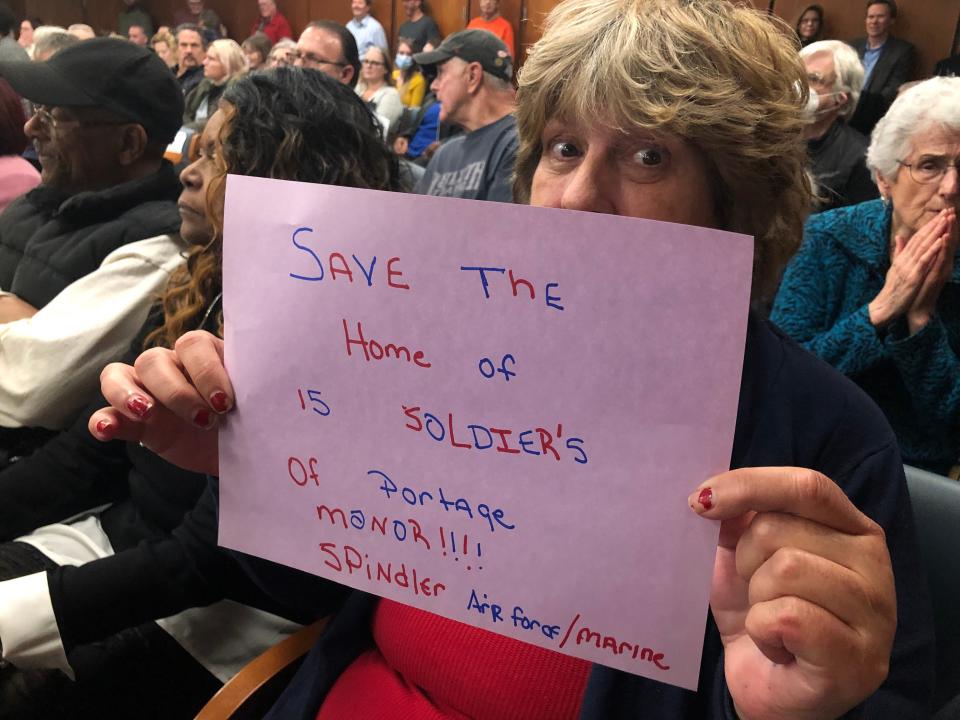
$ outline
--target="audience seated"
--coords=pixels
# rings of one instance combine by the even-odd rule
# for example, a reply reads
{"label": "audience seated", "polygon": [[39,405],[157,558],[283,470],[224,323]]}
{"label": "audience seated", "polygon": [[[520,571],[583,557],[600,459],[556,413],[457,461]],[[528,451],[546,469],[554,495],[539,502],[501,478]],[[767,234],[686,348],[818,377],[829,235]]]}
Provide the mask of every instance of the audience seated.
{"label": "audience seated", "polygon": [[304,30],[297,42],[295,66],[316,69],[345,84],[355,87],[360,77],[361,66],[354,37],[343,25],[330,21],[323,20],[311,22]]}
{"label": "audience seated", "polygon": [[174,26],[192,24],[197,26],[208,42],[226,36],[226,29],[217,14],[213,9],[205,7],[204,0],[186,0],[186,8],[181,8],[174,13]]}
{"label": "audience seated", "polygon": [[[92,27],[85,23],[75,23],[68,26],[67,31],[69,34],[81,41],[95,38],[96,34]],[[127,35],[117,36],[126,39],[129,36]]]}
{"label": "audience seated", "polygon": [[418,108],[422,105],[426,91],[426,81],[413,58],[414,50],[413,43],[409,38],[399,37],[397,44],[397,50],[394,63],[396,67],[392,74],[394,84],[400,94],[402,104],[409,108]]}
{"label": "audience seated", "polygon": [[[933,675],[930,613],[916,554],[905,484],[894,437],[877,409],[845,379],[753,317],[749,326],[732,470],[700,483],[688,501],[698,515],[723,522],[698,691],[692,692],[531,646],[361,592],[350,592],[268,719],[396,716],[652,718],[656,720],[837,718],[845,715],[878,719],[923,717]],[[809,198],[796,88],[806,77],[796,54],[765,14],[720,0],[679,3],[662,0],[624,4],[598,0],[566,0],[553,10],[519,80],[517,197],[536,205],[618,214],[735,230],[756,236],[756,294],[775,278],[800,229]],[[112,406],[91,416],[90,428],[107,423],[99,437],[133,437],[196,470],[217,473],[213,439],[189,433],[195,412],[216,410],[201,400],[223,391],[226,411],[233,403],[220,340],[207,333],[190,333],[172,353],[152,352],[134,367],[115,365],[104,371],[102,389]],[[300,578],[246,556],[242,561],[269,591],[290,602],[333,606],[334,584]],[[122,403],[131,392],[144,393],[165,422],[142,421]],[[787,573],[778,571],[776,556],[805,548]]]}
{"label": "audience seated", "polygon": [[387,128],[393,127],[399,120],[403,111],[403,105],[397,89],[393,87],[392,70],[389,58],[384,49],[377,47],[370,47],[362,58],[360,79],[356,86],[356,92],[371,108],[373,112],[387,122]]}
{"label": "audience seated", "polygon": [[826,40],[806,45],[800,53],[806,67],[810,93],[808,124],[803,133],[811,158],[813,175],[816,182],[817,210],[826,210],[861,202],[878,197],[877,189],[866,166],[867,138],[845,124],[856,108],[862,86],[863,68],[855,51],[844,43],[834,40]]}
{"label": "audience seated", "polygon": [[121,36],[128,37],[130,25],[135,25],[140,26],[147,37],[151,36],[154,32],[154,25],[149,14],[142,6],[139,0],[122,0],[126,8],[118,15],[117,26],[117,33]]}
{"label": "audience seated", "polygon": [[902,93],[874,130],[867,158],[883,199],[813,216],[807,224],[802,247],[786,271],[771,317],[785,332],[855,381],[884,411],[897,436],[905,463],[945,475],[960,458],[960,290],[955,258],[958,242],[957,210],[960,206],[960,153],[960,78],[933,78]]}
{"label": "audience seated", "polygon": [[202,129],[208,119],[216,109],[217,103],[227,83],[234,78],[246,72],[247,63],[242,48],[234,41],[227,38],[212,41],[208,47],[203,62],[204,79],[186,96],[183,120],[184,126],[196,130]]}
{"label": "audience seated", "polygon": [[795,27],[795,31],[802,48],[823,38],[824,12],[822,6],[816,4],[807,6],[800,14]]}
{"label": "audience seated", "polygon": [[30,59],[23,47],[18,44],[16,36],[17,20],[15,15],[7,3],[0,1],[0,62],[21,61],[26,61]]}
{"label": "audience seated", "polygon": [[24,159],[21,154],[27,146],[28,140],[23,130],[25,119],[21,99],[4,79],[0,76],[0,214],[15,199],[37,186],[41,181],[40,175],[31,163]]}
{"label": "audience seated", "polygon": [[36,62],[45,62],[58,52],[79,43],[80,39],[63,28],[55,26],[39,26],[34,33],[34,46],[32,60]]}
{"label": "audience seated", "polygon": [[432,157],[415,190],[421,194],[507,202],[512,200],[511,184],[517,146],[514,93],[512,83],[512,62],[506,46],[499,38],[484,30],[463,30],[448,37],[435,51],[417,54],[414,59],[422,66],[436,65],[438,75],[432,86],[440,103],[439,120],[460,125],[465,132],[442,145]]}
{"label": "audience seated", "polygon": [[[117,717],[137,717],[137,704],[161,702],[172,686],[183,696],[163,718],[194,716],[197,691],[210,688],[205,668],[223,680],[291,625],[270,616],[220,605],[170,618],[174,613],[226,597],[278,610],[241,571],[233,556],[216,548],[215,482],[208,490],[206,477],[174,468],[134,443],[97,443],[86,429],[88,414],[33,455],[0,474],[0,493],[6,500],[0,514],[0,570],[7,582],[0,582],[0,635],[6,660],[21,668],[55,668],[77,675],[72,687],[47,676],[44,683],[6,670],[0,680],[33,686],[29,701],[58,709],[65,698],[85,705],[107,702]],[[172,348],[186,330],[203,327],[222,334],[220,267],[224,179],[227,172],[395,190],[398,170],[380,141],[378,129],[354,93],[316,72],[284,69],[256,74],[230,84],[202,136],[199,158],[182,172],[181,234],[190,247],[187,266],[171,279],[158,310],[144,328],[132,357],[145,347]],[[115,500],[109,510],[66,524],[42,525],[96,505],[104,499]],[[90,666],[91,643],[117,667],[117,675],[107,680],[96,675],[103,658]],[[155,625],[141,623],[163,617],[161,624],[203,667],[178,648],[162,643]],[[144,662],[160,667],[158,653],[166,672],[152,681],[128,666]],[[129,407],[145,416],[150,411],[139,395],[130,397]],[[224,667],[222,645],[234,646],[235,661]],[[211,421],[197,418],[198,432]],[[51,553],[53,535],[63,538]]]}
{"label": "audience seated", "polygon": [[849,123],[852,127],[868,137],[877,122],[886,112],[896,97],[899,86],[910,79],[916,65],[916,51],[911,43],[893,36],[891,31],[896,21],[898,12],[895,0],[868,0],[866,11],[866,37],[855,40],[852,44],[863,62],[865,72],[863,88],[857,108]]}
{"label": "audience seated", "polygon": [[502,40],[506,46],[511,57],[516,58],[516,50],[512,25],[500,13],[499,0],[479,0],[480,15],[472,19],[467,25],[467,29],[485,30],[492,33]]}
{"label": "audience seated", "polygon": [[42,185],[15,201],[0,216],[0,389],[0,428],[65,428],[89,398],[104,363],[123,354],[138,331],[157,292],[165,286],[170,272],[181,264],[176,200],[180,187],[172,167],[161,156],[181,125],[182,103],[173,75],[153,53],[122,40],[94,39],[64,49],[45,63],[0,63],[0,74],[24,97],[36,103],[36,114],[26,123],[25,132],[37,145],[42,171]]}
{"label": "audience seated", "polygon": [[271,48],[267,65],[270,68],[293,65],[295,63],[297,51],[297,43],[290,39],[285,38],[277,43]]}
{"label": "audience seated", "polygon": [[382,24],[370,14],[371,10],[372,0],[350,0],[352,19],[346,23],[347,29],[354,35],[358,48],[359,57],[364,58],[369,47],[377,47],[386,50],[389,46]]}
{"label": "audience seated", "polygon": [[150,44],[154,51],[164,62],[171,70],[175,72],[178,64],[178,56],[176,39],[172,33],[168,30],[160,30],[151,37]]}
{"label": "audience seated", "polygon": [[440,43],[442,36],[436,22],[423,11],[423,0],[401,0],[406,19],[400,26],[398,36],[408,38],[413,42],[414,49],[417,53],[425,49],[425,45],[429,43],[434,47]]}
{"label": "audience seated", "polygon": [[198,27],[194,25],[181,25],[176,28],[178,63],[175,73],[185,98],[203,80],[204,72],[202,63],[205,56],[207,41]]}
{"label": "audience seated", "polygon": [[275,0],[257,0],[259,12],[259,18],[253,25],[250,31],[250,35],[261,32],[267,35],[274,44],[285,38],[293,38],[294,34],[288,21],[279,11]]}
{"label": "audience seated", "polygon": [[128,40],[133,43],[144,47],[148,45],[150,41],[150,37],[141,26],[134,24],[129,26],[128,35]]}
{"label": "audience seated", "polygon": [[18,44],[30,55],[32,51],[33,43],[33,34],[36,28],[43,24],[37,17],[25,18],[20,25],[20,31],[18,39]]}
{"label": "audience seated", "polygon": [[246,57],[248,71],[253,71],[267,67],[272,45],[268,37],[262,33],[256,33],[245,40],[241,46]]}

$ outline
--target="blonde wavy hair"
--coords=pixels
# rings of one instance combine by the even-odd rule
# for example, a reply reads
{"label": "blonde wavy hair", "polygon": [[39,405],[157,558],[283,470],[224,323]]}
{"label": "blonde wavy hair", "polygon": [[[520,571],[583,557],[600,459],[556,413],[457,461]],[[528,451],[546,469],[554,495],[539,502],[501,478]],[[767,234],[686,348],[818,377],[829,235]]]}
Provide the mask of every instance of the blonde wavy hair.
{"label": "blonde wavy hair", "polygon": [[806,72],[798,56],[799,45],[791,28],[776,18],[727,0],[564,0],[548,16],[541,40],[534,45],[519,75],[517,121],[520,140],[514,190],[518,202],[529,202],[533,176],[542,156],[542,129],[551,118],[598,120],[624,131],[642,129],[668,133],[688,141],[706,157],[714,178],[715,201],[721,228],[755,236],[753,299],[771,298],[783,266],[799,245],[803,224],[811,204],[811,186],[805,170],[806,150],[801,138],[803,108],[808,96]]}
{"label": "blonde wavy hair", "polygon": [[225,69],[226,75],[222,82],[224,83],[237,76],[247,71],[247,62],[246,57],[240,45],[235,41],[231,39],[218,39],[209,44],[208,49],[212,49]]}

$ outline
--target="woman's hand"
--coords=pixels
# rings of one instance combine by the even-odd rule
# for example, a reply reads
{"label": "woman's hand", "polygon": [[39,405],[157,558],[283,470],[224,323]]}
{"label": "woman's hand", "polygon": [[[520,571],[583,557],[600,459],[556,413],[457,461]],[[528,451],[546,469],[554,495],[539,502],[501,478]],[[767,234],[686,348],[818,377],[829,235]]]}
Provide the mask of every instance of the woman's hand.
{"label": "woman's hand", "polygon": [[133,367],[118,363],[108,365],[101,374],[101,389],[110,406],[94,413],[87,424],[90,431],[99,440],[121,439],[140,443],[170,462],[186,469],[216,475],[218,471],[218,418],[234,406],[233,388],[223,364],[223,341],[207,332],[195,331],[179,337],[174,349],[154,348],[141,353]]}
{"label": "woman's hand", "polygon": [[896,624],[896,600],[892,568],[882,529],[858,510],[832,480],[812,470],[784,467],[739,469],[716,476],[691,495],[690,504],[703,517],[722,520],[710,605],[724,644],[725,679],[741,720],[825,720],[838,717],[871,695],[886,678]]}
{"label": "woman's hand", "polygon": [[949,211],[945,210],[929,221],[908,240],[900,235],[895,236],[891,265],[887,273],[883,288],[868,306],[870,322],[876,327],[882,327],[907,314],[918,295],[928,275],[933,269],[938,255],[946,244],[950,231]]}
{"label": "woman's hand", "polygon": [[909,332],[912,336],[928,324],[936,309],[937,302],[942,289],[952,276],[960,231],[957,225],[956,210],[951,208],[946,211],[946,229],[941,238],[943,246],[935,258],[931,268],[906,314]]}

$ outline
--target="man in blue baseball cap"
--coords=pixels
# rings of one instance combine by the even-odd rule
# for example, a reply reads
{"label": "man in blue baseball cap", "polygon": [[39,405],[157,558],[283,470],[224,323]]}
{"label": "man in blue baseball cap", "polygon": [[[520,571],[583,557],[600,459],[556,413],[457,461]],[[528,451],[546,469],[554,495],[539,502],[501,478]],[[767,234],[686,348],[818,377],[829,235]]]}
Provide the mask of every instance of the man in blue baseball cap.
{"label": "man in blue baseball cap", "polygon": [[175,171],[162,155],[182,124],[183,100],[177,81],[163,62],[150,51],[119,39],[93,39],[68,47],[43,63],[0,62],[0,76],[37,108],[24,130],[36,145],[41,166],[42,185],[14,201],[0,216],[0,468],[11,456],[26,453],[49,430],[65,428],[93,392],[102,366],[125,352],[145,318],[151,303],[164,287],[170,272],[181,263],[177,200],[181,186]]}

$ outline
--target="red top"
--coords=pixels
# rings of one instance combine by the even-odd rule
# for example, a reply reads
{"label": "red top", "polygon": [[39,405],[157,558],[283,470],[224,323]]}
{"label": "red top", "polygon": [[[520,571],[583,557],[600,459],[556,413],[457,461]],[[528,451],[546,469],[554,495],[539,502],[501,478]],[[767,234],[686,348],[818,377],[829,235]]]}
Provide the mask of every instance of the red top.
{"label": "red top", "polygon": [[507,46],[512,58],[516,57],[513,29],[511,24],[503,16],[499,15],[489,22],[478,16],[472,19],[468,24],[467,29],[477,29],[486,30],[492,33],[502,40]]}
{"label": "red top", "polygon": [[578,715],[591,666],[589,662],[515,640],[385,599],[379,601],[373,620],[373,635],[376,647],[356,659],[336,681],[321,708],[316,720],[341,720],[348,717],[369,720],[439,720],[484,719],[574,720]]}
{"label": "red top", "polygon": [[281,39],[286,38],[295,39],[290,25],[286,18],[281,14],[277,12],[268,20],[262,17],[257,20],[253,25],[250,34],[252,35],[259,31],[265,33],[274,45]]}

